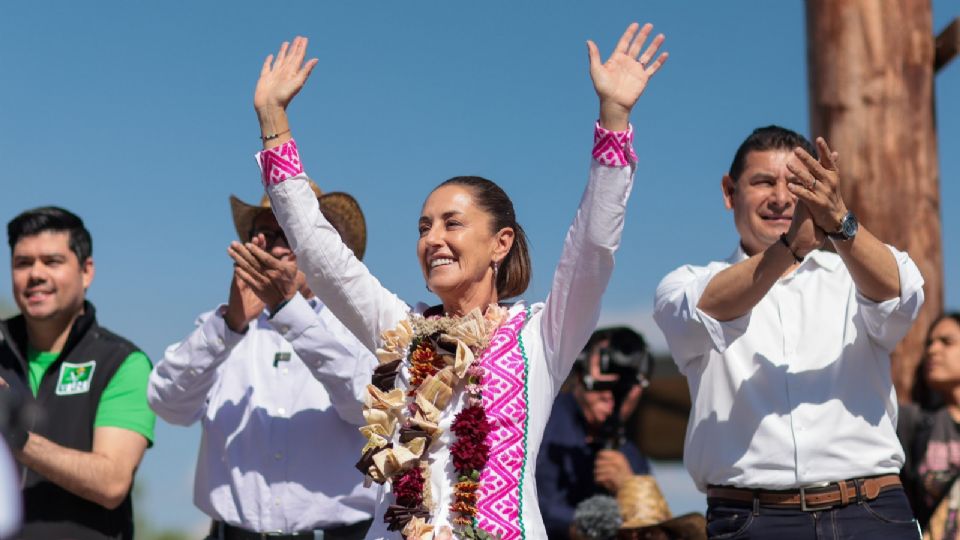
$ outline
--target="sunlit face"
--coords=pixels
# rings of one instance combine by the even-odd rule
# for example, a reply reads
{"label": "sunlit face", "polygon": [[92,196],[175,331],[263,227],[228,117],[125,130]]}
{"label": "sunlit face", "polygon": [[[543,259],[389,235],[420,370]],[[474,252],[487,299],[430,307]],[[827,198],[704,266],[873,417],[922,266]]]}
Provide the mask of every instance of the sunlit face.
{"label": "sunlit face", "polygon": [[945,318],[933,326],[928,336],[924,368],[929,385],[936,390],[946,392],[953,390],[960,382],[960,325],[953,318]]}
{"label": "sunlit face", "polygon": [[513,238],[513,230],[508,228],[492,232],[492,217],[476,205],[470,188],[458,185],[445,185],[434,190],[424,203],[418,225],[419,235],[417,254],[428,287],[446,303],[477,294],[494,287],[493,263],[502,260],[509,251]]}
{"label": "sunlit face", "polygon": [[746,157],[743,170],[739,179],[735,180],[728,176],[724,176],[722,186],[725,205],[734,212],[735,225],[746,253],[752,255],[764,250],[778,240],[781,235],[789,230],[797,199],[787,188],[788,181],[796,181],[796,177],[785,167],[789,159],[797,160],[791,151],[787,150],[750,151]]}
{"label": "sunlit face", "polygon": [[94,274],[92,257],[81,263],[74,252],[69,249],[69,233],[64,231],[46,231],[35,235],[22,237],[14,246],[12,256],[12,281],[14,298],[21,312],[29,322],[50,321],[68,321],[81,312],[85,296],[85,291],[92,281]]}

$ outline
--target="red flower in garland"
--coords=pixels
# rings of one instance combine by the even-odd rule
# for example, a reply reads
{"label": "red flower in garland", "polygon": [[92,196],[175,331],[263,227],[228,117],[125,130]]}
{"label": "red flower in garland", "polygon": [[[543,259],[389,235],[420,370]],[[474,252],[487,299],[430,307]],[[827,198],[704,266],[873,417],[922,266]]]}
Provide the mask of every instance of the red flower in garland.
{"label": "red flower in garland", "polygon": [[410,469],[398,476],[393,481],[393,489],[397,504],[401,505],[408,508],[414,508],[418,506],[422,503],[424,486],[425,480],[419,467],[415,467]]}
{"label": "red flower in garland", "polygon": [[457,414],[451,426],[451,430],[456,434],[459,440],[469,440],[477,444],[484,442],[491,429],[490,425],[487,421],[485,411],[482,406],[472,406],[464,409]]}
{"label": "red flower in garland", "polygon": [[450,451],[452,456],[454,467],[458,472],[462,473],[477,470],[481,470],[487,462],[489,451],[489,446],[485,443],[475,443],[467,439],[459,439],[452,445]]}

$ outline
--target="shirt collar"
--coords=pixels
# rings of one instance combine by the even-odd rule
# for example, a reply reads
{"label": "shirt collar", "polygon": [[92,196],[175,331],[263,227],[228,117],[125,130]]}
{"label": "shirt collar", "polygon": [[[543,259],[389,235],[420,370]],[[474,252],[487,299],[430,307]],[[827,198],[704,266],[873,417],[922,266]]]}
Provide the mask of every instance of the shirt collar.
{"label": "shirt collar", "polygon": [[[811,261],[827,271],[834,272],[840,265],[843,261],[836,253],[822,249],[812,251],[806,256],[801,266],[802,267]],[[741,262],[749,257],[744,250],[742,244],[738,243],[736,248],[727,260],[732,265]]]}

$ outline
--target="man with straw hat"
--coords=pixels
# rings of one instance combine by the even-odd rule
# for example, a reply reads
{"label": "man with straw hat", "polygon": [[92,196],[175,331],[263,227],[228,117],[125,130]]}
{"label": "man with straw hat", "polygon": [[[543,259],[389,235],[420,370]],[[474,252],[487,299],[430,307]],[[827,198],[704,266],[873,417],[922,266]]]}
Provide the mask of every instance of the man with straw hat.
{"label": "man with straw hat", "polygon": [[[148,400],[158,415],[172,424],[189,425],[201,420],[202,436],[195,479],[194,504],[213,519],[209,539],[259,539],[264,534],[283,539],[361,539],[370,525],[375,493],[359,484],[353,466],[363,441],[354,424],[363,424],[361,405],[363,392],[376,360],[312,294],[265,196],[257,207],[230,196],[233,219],[239,238],[257,245],[269,270],[248,285],[242,269],[234,268],[228,302],[197,318],[197,328],[181,342],[170,346],[150,378]],[[320,208],[358,258],[362,258],[366,240],[365,222],[358,204],[348,193],[325,194],[313,183]],[[344,362],[357,367],[352,372],[342,368]]]}

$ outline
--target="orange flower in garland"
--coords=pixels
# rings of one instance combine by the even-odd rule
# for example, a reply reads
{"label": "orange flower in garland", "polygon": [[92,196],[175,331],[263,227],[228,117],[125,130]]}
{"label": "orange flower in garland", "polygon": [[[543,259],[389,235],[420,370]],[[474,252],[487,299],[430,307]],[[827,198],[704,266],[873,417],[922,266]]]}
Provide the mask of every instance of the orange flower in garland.
{"label": "orange flower in garland", "polygon": [[478,481],[463,476],[460,482],[455,483],[455,488],[454,501],[451,505],[451,511],[459,515],[453,519],[455,524],[466,527],[471,526],[478,511],[476,504],[479,497],[478,491],[480,486]]}
{"label": "orange flower in garland", "polygon": [[410,371],[411,377],[410,388],[408,392],[409,397],[415,395],[417,389],[424,380],[428,377],[435,374],[446,366],[445,361],[436,351],[436,343],[432,336],[418,339],[411,346],[412,351],[410,355]]}

